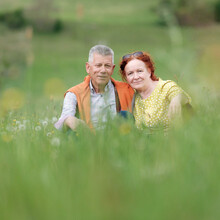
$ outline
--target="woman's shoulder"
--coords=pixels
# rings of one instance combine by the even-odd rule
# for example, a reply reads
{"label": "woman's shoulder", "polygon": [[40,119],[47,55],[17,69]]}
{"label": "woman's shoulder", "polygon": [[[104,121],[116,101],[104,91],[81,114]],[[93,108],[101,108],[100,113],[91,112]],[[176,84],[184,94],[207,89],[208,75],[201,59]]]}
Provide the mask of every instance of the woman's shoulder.
{"label": "woman's shoulder", "polygon": [[178,86],[177,83],[171,80],[162,80],[160,77],[159,79],[159,85],[161,89],[168,89],[174,86]]}

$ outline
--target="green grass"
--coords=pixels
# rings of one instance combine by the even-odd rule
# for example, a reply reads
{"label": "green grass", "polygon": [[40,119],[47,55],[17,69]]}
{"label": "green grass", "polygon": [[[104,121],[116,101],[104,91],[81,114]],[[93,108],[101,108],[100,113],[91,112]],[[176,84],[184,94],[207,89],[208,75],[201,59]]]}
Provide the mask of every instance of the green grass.
{"label": "green grass", "polygon": [[[30,122],[26,122],[26,130],[9,131],[8,125],[12,125],[11,129],[19,126],[19,121],[23,124],[23,120],[19,114],[12,115],[3,121],[1,130],[6,130],[6,134],[1,132],[2,137],[0,141],[1,175],[1,184],[0,189],[2,197],[0,204],[2,219],[61,219],[113,219],[147,219],[219,219],[218,207],[220,190],[219,185],[219,170],[220,166],[219,159],[218,136],[213,134],[213,130],[219,132],[218,121],[210,115],[216,115],[215,107],[210,110],[202,108],[193,119],[189,121],[182,127],[172,130],[167,137],[160,134],[148,135],[137,130],[130,121],[118,120],[111,123],[103,130],[93,134],[87,130],[79,130],[77,134],[59,132],[55,131],[50,120],[53,115],[52,111],[36,113],[31,118]],[[36,132],[36,126],[40,126],[41,130]],[[48,125],[44,127],[43,123],[48,120]]]}

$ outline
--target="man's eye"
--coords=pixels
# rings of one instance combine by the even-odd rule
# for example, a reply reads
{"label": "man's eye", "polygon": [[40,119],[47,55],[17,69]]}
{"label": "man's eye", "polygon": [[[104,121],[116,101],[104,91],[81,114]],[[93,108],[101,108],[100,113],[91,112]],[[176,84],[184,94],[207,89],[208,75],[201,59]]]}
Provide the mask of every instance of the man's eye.
{"label": "man's eye", "polygon": [[105,65],[106,68],[111,68],[111,66],[109,65]]}
{"label": "man's eye", "polygon": [[101,64],[97,64],[94,66],[98,67],[101,67]]}

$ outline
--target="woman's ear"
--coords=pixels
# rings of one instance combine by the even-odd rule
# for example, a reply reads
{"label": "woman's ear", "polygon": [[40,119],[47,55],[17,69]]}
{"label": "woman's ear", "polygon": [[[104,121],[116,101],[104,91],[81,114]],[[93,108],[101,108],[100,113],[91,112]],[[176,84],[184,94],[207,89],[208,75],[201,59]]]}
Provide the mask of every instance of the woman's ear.
{"label": "woman's ear", "polygon": [[150,79],[152,77],[152,73],[150,68],[148,66],[147,68],[148,73],[149,71]]}

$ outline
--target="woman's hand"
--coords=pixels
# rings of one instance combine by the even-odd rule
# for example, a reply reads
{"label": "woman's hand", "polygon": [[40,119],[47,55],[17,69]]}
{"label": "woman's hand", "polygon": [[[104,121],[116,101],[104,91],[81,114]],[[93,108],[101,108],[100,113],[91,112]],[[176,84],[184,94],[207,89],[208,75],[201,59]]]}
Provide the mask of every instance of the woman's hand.
{"label": "woman's hand", "polygon": [[180,119],[181,121],[182,117],[182,103],[184,102],[184,98],[182,94],[178,94],[178,95],[174,97],[171,101],[169,106],[168,115],[169,119],[173,120],[176,119]]}

